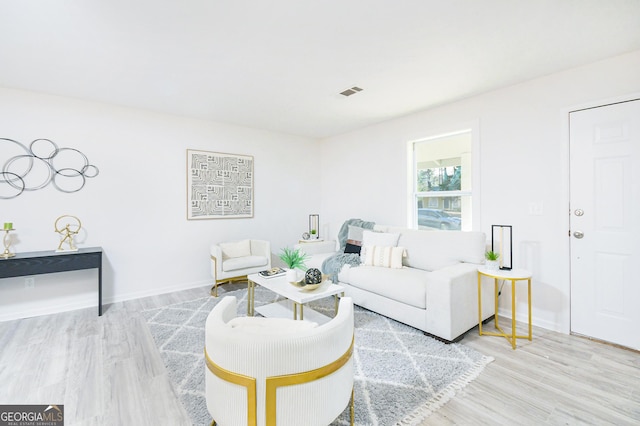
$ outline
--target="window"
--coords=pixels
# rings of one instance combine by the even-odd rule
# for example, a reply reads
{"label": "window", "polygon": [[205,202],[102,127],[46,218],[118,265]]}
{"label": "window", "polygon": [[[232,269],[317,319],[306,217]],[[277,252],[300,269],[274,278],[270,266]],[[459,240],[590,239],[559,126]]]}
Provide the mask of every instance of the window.
{"label": "window", "polygon": [[424,229],[455,230],[471,230],[473,225],[472,216],[472,184],[473,180],[472,137],[472,130],[466,130],[459,132],[428,138],[410,143],[412,192],[410,201],[411,207],[410,222],[413,228]]}

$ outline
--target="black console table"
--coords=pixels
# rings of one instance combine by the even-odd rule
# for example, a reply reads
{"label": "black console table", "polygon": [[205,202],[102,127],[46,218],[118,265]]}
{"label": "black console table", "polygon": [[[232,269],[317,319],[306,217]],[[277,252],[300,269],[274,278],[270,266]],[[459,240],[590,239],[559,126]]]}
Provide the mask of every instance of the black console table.
{"label": "black console table", "polygon": [[62,272],[98,268],[98,315],[102,315],[102,247],[93,247],[91,248],[81,248],[75,252],[40,251],[36,252],[18,253],[14,256],[6,259],[0,257],[0,278],[5,278]]}

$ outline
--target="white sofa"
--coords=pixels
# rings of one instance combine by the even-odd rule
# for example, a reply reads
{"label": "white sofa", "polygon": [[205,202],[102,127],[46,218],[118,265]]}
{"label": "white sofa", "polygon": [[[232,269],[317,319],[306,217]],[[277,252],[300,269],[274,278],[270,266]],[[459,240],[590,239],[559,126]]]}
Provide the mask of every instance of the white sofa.
{"label": "white sofa", "polygon": [[[483,264],[487,237],[481,232],[447,231],[427,231],[376,225],[373,231],[400,235],[396,245],[405,249],[405,255],[402,259],[402,267],[398,269],[378,266],[343,266],[338,275],[339,283],[345,287],[345,293],[352,298],[355,304],[421,330],[428,334],[448,342],[457,341],[469,330],[478,324],[477,267]],[[321,268],[323,261],[334,254],[337,247],[336,241],[325,245],[317,244],[305,244],[300,247],[311,256],[306,266]],[[483,320],[493,316],[494,308],[492,286],[483,286]]]}

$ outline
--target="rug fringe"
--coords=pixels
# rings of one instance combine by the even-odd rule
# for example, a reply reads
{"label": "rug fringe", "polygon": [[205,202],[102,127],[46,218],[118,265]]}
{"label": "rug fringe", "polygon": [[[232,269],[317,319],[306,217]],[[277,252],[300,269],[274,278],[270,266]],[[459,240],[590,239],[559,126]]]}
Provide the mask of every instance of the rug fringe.
{"label": "rug fringe", "polygon": [[439,392],[412,413],[407,416],[394,426],[414,426],[418,425],[434,412],[440,408],[455,396],[456,392],[462,389],[479,376],[487,364],[493,362],[495,358],[488,356],[483,356],[477,363],[464,374]]}

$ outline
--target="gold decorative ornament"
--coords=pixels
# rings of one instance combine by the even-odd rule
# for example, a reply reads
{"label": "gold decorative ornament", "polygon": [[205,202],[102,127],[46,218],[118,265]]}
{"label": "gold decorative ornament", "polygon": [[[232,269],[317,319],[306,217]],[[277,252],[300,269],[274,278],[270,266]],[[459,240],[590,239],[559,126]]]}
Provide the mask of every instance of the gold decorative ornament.
{"label": "gold decorative ornament", "polygon": [[[70,215],[64,215],[57,218],[54,225],[55,229],[55,232],[59,233],[62,237],[62,238],[56,252],[74,252],[79,250],[75,245],[74,240],[74,236],[78,234],[82,226],[80,221],[77,217]],[[64,218],[72,218],[75,222],[75,224],[71,223],[68,223],[62,227],[60,227],[60,221]],[[63,248],[64,242],[68,243],[69,247],[68,249]]]}
{"label": "gold decorative ornament", "polygon": [[9,232],[12,231],[16,231],[13,228],[13,224],[9,222],[4,223],[4,228],[5,234],[3,238],[3,243],[5,248],[4,253],[0,254],[0,258],[4,258],[5,259],[10,258],[15,256],[15,253],[11,253],[10,249],[11,243],[11,238]]}
{"label": "gold decorative ornament", "polygon": [[311,284],[306,283],[306,277],[296,281],[292,282],[290,282],[290,284],[302,290],[303,291],[312,291],[318,288],[323,285],[328,278],[329,276],[326,274],[321,274],[321,278],[320,282]]}

